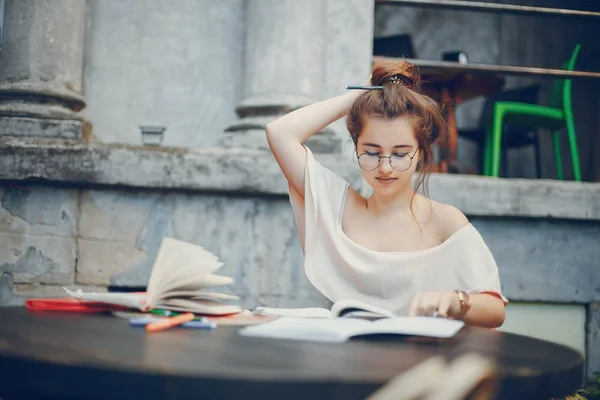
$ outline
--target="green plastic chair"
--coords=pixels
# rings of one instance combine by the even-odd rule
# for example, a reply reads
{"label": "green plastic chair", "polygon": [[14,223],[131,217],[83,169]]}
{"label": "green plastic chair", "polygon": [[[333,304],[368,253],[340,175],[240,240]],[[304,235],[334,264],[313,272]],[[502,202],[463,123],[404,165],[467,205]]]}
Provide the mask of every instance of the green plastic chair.
{"label": "green plastic chair", "polygon": [[[581,181],[581,175],[572,107],[571,90],[572,84],[571,79],[562,79],[555,82],[551,99],[551,106],[514,102],[495,102],[492,122],[487,126],[486,135],[484,175],[498,177],[500,168],[502,136],[504,125],[515,125],[549,129],[552,133],[557,174],[558,180],[563,180],[563,174],[559,135],[561,130],[566,127],[573,166],[574,181]],[[563,69],[573,71],[581,46],[577,43],[569,60],[563,65]]]}

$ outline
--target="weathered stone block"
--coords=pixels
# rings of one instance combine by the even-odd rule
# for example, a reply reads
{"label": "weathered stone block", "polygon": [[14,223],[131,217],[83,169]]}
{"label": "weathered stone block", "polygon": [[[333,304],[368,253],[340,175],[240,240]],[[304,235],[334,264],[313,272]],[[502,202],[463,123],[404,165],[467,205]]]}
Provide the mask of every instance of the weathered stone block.
{"label": "weathered stone block", "polygon": [[175,202],[172,223],[172,228],[180,238],[200,245],[217,255],[224,262],[224,266],[219,270],[219,274],[230,276],[236,280],[234,284],[223,289],[245,298],[260,291],[260,284],[259,279],[260,269],[256,267],[256,260],[257,254],[255,232],[256,220],[262,217],[259,213],[259,203],[272,201],[244,198],[209,196],[200,197],[196,196],[181,196]]}
{"label": "weathered stone block", "polygon": [[587,325],[586,329],[587,337],[587,353],[586,357],[587,361],[587,378],[590,380],[595,379],[595,374],[600,374],[600,302],[590,303],[588,307]]}
{"label": "weathered stone block", "polygon": [[5,186],[0,188],[0,272],[10,273],[16,283],[68,284],[73,282],[76,258],[75,241],[78,215],[77,198],[77,191],[40,186]]}
{"label": "weathered stone block", "polygon": [[77,120],[53,119],[32,118],[22,117],[4,117],[0,116],[0,135],[35,137],[61,138],[72,139],[81,139],[86,136],[89,130],[89,124],[83,121]]}
{"label": "weathered stone block", "polygon": [[44,235],[62,237],[74,237],[77,233],[78,203],[78,191],[47,186],[35,186],[6,184],[0,187],[0,231],[9,234]]}
{"label": "weathered stone block", "polygon": [[150,268],[154,261],[160,240],[145,250],[139,238],[149,232],[150,234],[163,232],[161,226],[165,222],[159,217],[165,215],[165,208],[169,216],[172,212],[172,206],[168,206],[173,195],[147,192],[105,191],[89,190],[81,193],[81,210],[80,237],[78,244],[79,253],[76,282],[88,284],[110,284],[115,276],[133,268],[141,262],[148,266],[148,274],[129,281],[125,286],[145,286],[148,280]]}
{"label": "weathered stone block", "polygon": [[583,221],[501,218],[477,218],[470,219],[490,248],[497,262],[504,293],[509,299],[523,301],[539,301],[569,303],[581,303],[596,302],[600,300],[600,288],[597,271],[598,267],[597,261],[600,257],[600,248],[597,241],[600,236],[600,224],[592,221]]}
{"label": "weathered stone block", "polygon": [[0,273],[6,272],[11,273],[16,283],[70,284],[74,281],[74,276],[76,255],[75,238],[65,238],[45,236],[32,236],[21,234],[9,234],[0,232]]}
{"label": "weathered stone block", "polygon": [[595,183],[588,183],[546,180],[508,179],[498,179],[464,175],[442,174],[432,174],[430,181],[430,194],[432,199],[451,204],[457,207],[467,214],[471,215],[492,216],[512,216],[593,220],[600,220],[600,185]]}
{"label": "weathered stone block", "polygon": [[135,243],[140,232],[146,226],[151,215],[165,207],[165,194],[156,192],[136,192],[105,190],[82,190],[81,195],[81,215],[79,227],[79,234],[81,238],[117,241],[121,241]]}
{"label": "weathered stone block", "polygon": [[[85,239],[79,239],[77,243],[78,255],[78,260],[75,281],[78,284],[93,285],[110,285],[112,277],[130,268],[143,260],[147,260],[147,254],[136,247],[135,243],[112,241],[105,241]],[[147,280],[140,279],[139,284],[131,286],[143,286],[147,284]]]}
{"label": "weathered stone block", "polygon": [[255,282],[252,293],[258,293],[262,296],[279,296],[285,300],[296,299],[308,306],[310,298],[322,297],[309,281],[305,274],[303,264],[304,260],[291,205],[287,200],[261,202],[257,204],[257,212],[253,222],[253,269],[250,276]]}

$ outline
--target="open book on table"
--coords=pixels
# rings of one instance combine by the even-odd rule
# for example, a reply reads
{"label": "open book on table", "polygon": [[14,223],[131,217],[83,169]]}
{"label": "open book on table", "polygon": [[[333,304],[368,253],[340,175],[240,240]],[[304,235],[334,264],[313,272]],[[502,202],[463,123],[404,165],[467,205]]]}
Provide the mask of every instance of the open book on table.
{"label": "open book on table", "polygon": [[254,310],[254,314],[284,317],[311,318],[337,318],[341,317],[348,318],[354,318],[375,319],[391,317],[395,317],[395,314],[382,308],[365,303],[360,301],[348,299],[344,299],[334,303],[330,310],[323,308],[280,308],[258,307]]}
{"label": "open book on table", "polygon": [[309,318],[281,317],[276,320],[259,325],[248,327],[241,330],[240,334],[244,336],[315,341],[341,343],[355,337],[375,335],[391,335],[418,336],[436,338],[452,338],[464,325],[464,321],[454,320],[438,317],[399,317],[378,319],[374,321],[352,318]]}
{"label": "open book on table", "polygon": [[208,288],[234,283],[232,278],[213,274],[223,265],[216,256],[199,246],[171,238],[164,237],[152,270],[146,293],[85,293],[80,290],[72,291],[64,288],[70,296],[78,299],[116,305],[144,311],[152,309],[160,309],[210,315],[224,315],[237,313],[243,310],[237,305],[229,304],[225,301],[236,300],[237,296],[204,290]]}

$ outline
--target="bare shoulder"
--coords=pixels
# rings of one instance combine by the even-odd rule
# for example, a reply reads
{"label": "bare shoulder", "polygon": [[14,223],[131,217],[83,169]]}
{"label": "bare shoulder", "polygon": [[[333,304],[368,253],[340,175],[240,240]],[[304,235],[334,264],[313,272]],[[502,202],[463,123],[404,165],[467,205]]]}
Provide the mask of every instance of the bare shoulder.
{"label": "bare shoulder", "polygon": [[459,230],[470,223],[467,217],[457,208],[450,205],[432,201],[432,208],[438,231],[443,240],[447,239]]}
{"label": "bare shoulder", "polygon": [[363,210],[366,200],[360,193],[351,186],[348,186],[347,191],[347,196],[345,206],[346,214],[354,214],[358,210]]}

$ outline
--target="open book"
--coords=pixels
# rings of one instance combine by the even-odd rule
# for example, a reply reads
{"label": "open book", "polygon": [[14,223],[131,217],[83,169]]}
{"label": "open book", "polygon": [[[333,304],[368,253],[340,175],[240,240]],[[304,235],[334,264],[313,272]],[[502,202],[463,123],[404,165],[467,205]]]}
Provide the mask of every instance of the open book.
{"label": "open book", "polygon": [[323,308],[281,308],[257,307],[254,311],[255,314],[285,317],[310,318],[336,318],[340,317],[353,318],[376,319],[390,317],[395,317],[394,313],[376,306],[364,303],[356,300],[344,299],[334,303],[330,310]]}
{"label": "open book", "polygon": [[374,321],[350,318],[332,318],[328,319],[310,318],[281,317],[274,321],[245,328],[240,331],[240,335],[247,336],[329,342],[340,343],[356,337],[371,335],[382,335],[389,334],[396,335],[419,336],[437,338],[452,338],[464,325],[464,321],[454,320],[438,317],[403,317],[385,318]]}
{"label": "open book", "polygon": [[70,296],[80,299],[105,303],[146,311],[150,309],[161,309],[210,315],[223,315],[241,312],[240,306],[227,304],[223,301],[238,299],[237,297],[229,294],[207,291],[203,289],[233,283],[233,278],[212,274],[223,265],[216,256],[199,246],[171,238],[164,237],[152,270],[146,293],[87,293],[65,289]]}

